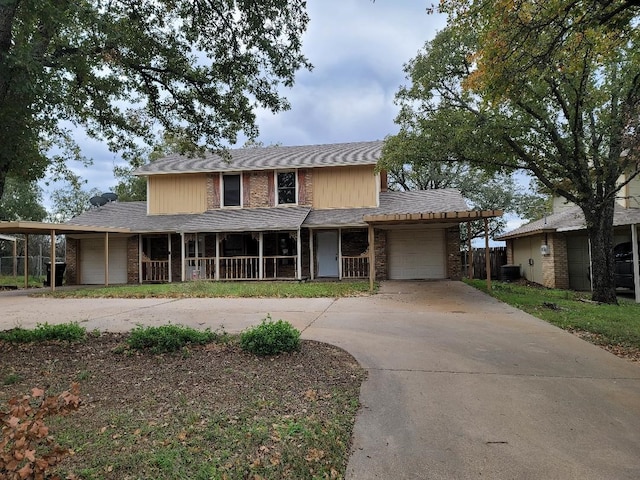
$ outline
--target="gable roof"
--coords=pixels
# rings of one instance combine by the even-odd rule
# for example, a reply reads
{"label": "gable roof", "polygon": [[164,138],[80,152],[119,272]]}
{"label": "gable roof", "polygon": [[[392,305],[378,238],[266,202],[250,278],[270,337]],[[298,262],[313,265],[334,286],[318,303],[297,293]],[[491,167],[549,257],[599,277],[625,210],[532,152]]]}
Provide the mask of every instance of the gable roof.
{"label": "gable roof", "polygon": [[191,158],[177,154],[170,155],[140,167],[134,173],[138,175],[148,175],[213,172],[224,172],[283,169],[292,168],[310,168],[338,166],[375,165],[381,156],[383,141],[300,146],[279,146],[256,148],[246,148],[229,150],[231,157],[230,162],[217,154],[208,153],[203,157],[195,157]]}
{"label": "gable roof", "polygon": [[[580,230],[586,230],[586,224],[584,215],[579,207],[574,206],[561,211],[547,216],[543,218],[526,224],[512,231],[496,237],[496,240],[505,240],[548,232],[564,232]],[[640,224],[640,209],[632,208],[626,208],[616,205],[614,212],[614,217],[613,226],[620,226],[636,224]]]}

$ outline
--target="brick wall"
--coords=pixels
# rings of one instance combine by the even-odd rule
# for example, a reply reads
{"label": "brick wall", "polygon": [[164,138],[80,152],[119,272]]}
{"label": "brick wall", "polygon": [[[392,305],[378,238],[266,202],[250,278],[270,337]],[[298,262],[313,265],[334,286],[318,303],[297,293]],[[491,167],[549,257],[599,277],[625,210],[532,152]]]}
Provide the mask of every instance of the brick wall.
{"label": "brick wall", "polygon": [[65,260],[66,264],[65,275],[65,283],[68,285],[76,285],[78,282],[78,272],[79,264],[78,266],[79,254],[79,240],[66,237],[66,243]]}
{"label": "brick wall", "polygon": [[181,241],[181,235],[177,234],[171,234],[171,276],[173,282],[180,282],[182,278]]}
{"label": "brick wall", "polygon": [[218,173],[215,173],[207,175],[207,208],[208,210],[220,208],[220,193],[219,189],[220,179]]}
{"label": "brick wall", "polygon": [[259,171],[256,172],[246,173],[243,176],[249,180],[245,183],[245,189],[248,189],[248,192],[244,191],[246,202],[243,207],[255,208],[272,206],[273,204],[270,200],[270,190],[273,191],[273,186],[269,189],[269,181],[273,182],[273,172]]}
{"label": "brick wall", "polygon": [[384,230],[374,229],[375,262],[376,280],[386,280],[388,275],[387,268],[388,263],[387,258],[387,232]]}
{"label": "brick wall", "polygon": [[127,238],[127,284],[135,284],[139,282],[139,235],[135,235]]}
{"label": "brick wall", "polygon": [[550,251],[548,255],[542,255],[542,263],[543,285],[550,288],[569,289],[568,264],[566,237],[562,234],[546,234],[546,242]]}
{"label": "brick wall", "polygon": [[506,243],[507,261],[507,265],[513,265],[514,263],[514,251],[513,253],[514,248],[514,244],[513,240],[507,240]]}
{"label": "brick wall", "polygon": [[298,205],[312,206],[313,194],[312,179],[313,173],[312,169],[302,169],[298,171]]}
{"label": "brick wall", "polygon": [[454,280],[460,280],[462,277],[462,268],[460,250],[460,229],[459,224],[445,230],[446,241],[447,271],[447,278]]}

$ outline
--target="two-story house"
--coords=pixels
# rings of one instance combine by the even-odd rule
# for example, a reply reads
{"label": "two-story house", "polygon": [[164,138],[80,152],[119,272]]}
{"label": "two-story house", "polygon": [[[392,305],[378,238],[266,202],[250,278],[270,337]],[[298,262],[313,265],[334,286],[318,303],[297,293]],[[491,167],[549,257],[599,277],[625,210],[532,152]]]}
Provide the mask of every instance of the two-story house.
{"label": "two-story house", "polygon": [[458,191],[448,189],[410,192],[387,191],[386,173],[375,170],[382,148],[382,141],[368,142],[307,146],[282,146],[230,150],[231,160],[211,154],[199,159],[172,155],[141,167],[136,173],[147,178],[147,202],[113,202],[90,210],[71,220],[69,224],[125,229],[127,233],[71,234],[67,236],[66,279],[69,284],[169,282],[197,279],[218,280],[314,279],[318,278],[437,279],[460,277],[459,223],[502,214],[470,210]]}
{"label": "two-story house", "polygon": [[[528,280],[551,288],[572,289],[582,291],[591,290],[591,259],[589,242],[584,216],[580,208],[556,195],[553,199],[552,213],[539,220],[531,222],[501,236],[496,240],[505,240],[507,248],[507,263],[520,266],[520,275]],[[627,183],[627,179],[624,175],[619,181],[625,184],[619,193],[614,215],[614,246],[626,244],[631,245],[632,237],[636,235],[636,227],[640,222],[640,177],[636,177]]]}

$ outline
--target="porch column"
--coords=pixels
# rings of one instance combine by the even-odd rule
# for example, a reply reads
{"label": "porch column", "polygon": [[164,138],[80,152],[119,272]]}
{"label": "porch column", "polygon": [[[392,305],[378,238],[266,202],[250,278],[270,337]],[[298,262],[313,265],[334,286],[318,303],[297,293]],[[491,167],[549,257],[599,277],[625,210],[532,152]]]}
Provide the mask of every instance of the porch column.
{"label": "porch column", "polygon": [[631,224],[632,250],[632,258],[633,264],[635,299],[636,303],[640,303],[640,271],[639,258],[638,243],[637,224]]}
{"label": "porch column", "polygon": [[171,248],[172,250],[171,238],[171,234],[169,233],[167,234],[168,250],[168,282],[171,283],[172,281],[172,255]]}
{"label": "porch column", "polygon": [[16,281],[16,287],[17,285],[17,240],[14,236],[13,245],[13,273],[14,281]]}
{"label": "porch column", "polygon": [[139,284],[143,284],[143,279],[142,260],[143,251],[142,244],[142,235],[138,233],[138,256]]}
{"label": "porch column", "polygon": [[105,286],[109,286],[109,268],[108,264],[109,256],[109,233],[105,231],[104,253],[105,263],[104,267],[105,277]]}
{"label": "porch column", "polygon": [[471,222],[467,222],[467,241],[468,253],[467,257],[468,277],[469,279],[473,279],[473,257],[472,242],[471,238],[472,234],[472,229]]}
{"label": "porch column", "polygon": [[51,234],[50,259],[50,283],[51,291],[55,291],[55,282],[56,274],[55,270],[56,268],[56,264],[55,239],[56,241],[55,229],[51,229]]}
{"label": "porch column", "polygon": [[309,240],[310,262],[310,279],[313,280],[315,275],[315,269],[314,252],[313,254],[314,246],[314,239],[313,230],[309,228],[309,236],[310,236]]}
{"label": "porch column", "polygon": [[485,239],[485,253],[486,261],[487,291],[491,291],[492,288],[491,283],[491,264],[489,242],[489,238],[488,219],[486,218],[484,219]]}
{"label": "porch column", "polygon": [[215,236],[216,241],[215,256],[215,280],[219,280],[220,278],[220,242],[219,233],[216,233]]}
{"label": "porch column", "polygon": [[185,241],[184,232],[180,232],[181,240],[181,281],[184,282],[185,280],[186,271],[185,264]]}
{"label": "porch column", "polygon": [[301,228],[298,228],[297,233],[297,257],[296,262],[297,262],[296,266],[297,270],[297,279],[300,280],[302,279],[302,274],[301,270],[302,264],[302,260],[301,256],[302,252],[301,231]]}
{"label": "porch column", "polygon": [[24,289],[28,288],[28,243],[29,235],[25,233],[25,237],[24,258]]}
{"label": "porch column", "polygon": [[263,253],[263,232],[259,232],[259,279],[263,280],[264,276],[264,272]]}
{"label": "porch column", "polygon": [[369,283],[370,291],[373,291],[374,287],[375,277],[375,238],[374,229],[372,225],[368,225],[369,249]]}
{"label": "porch column", "polygon": [[342,270],[342,237],[341,230],[339,227],[338,232],[338,269],[339,279],[342,280],[343,271]]}

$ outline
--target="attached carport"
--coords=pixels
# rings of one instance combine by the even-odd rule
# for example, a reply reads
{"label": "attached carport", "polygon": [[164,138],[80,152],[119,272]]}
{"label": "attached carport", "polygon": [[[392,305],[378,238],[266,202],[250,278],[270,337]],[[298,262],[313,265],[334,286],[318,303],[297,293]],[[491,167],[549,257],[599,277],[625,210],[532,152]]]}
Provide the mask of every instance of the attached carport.
{"label": "attached carport", "polygon": [[13,222],[0,222],[0,233],[12,235],[20,234],[25,235],[25,272],[24,285],[26,289],[28,285],[28,241],[29,235],[49,235],[51,239],[50,259],[51,258],[50,286],[52,291],[55,290],[55,274],[56,260],[55,243],[57,235],[78,234],[103,234],[104,260],[104,284],[109,285],[109,240],[110,234],[124,234],[131,233],[129,228],[121,228],[77,225],[24,221],[17,221]]}
{"label": "attached carport", "polygon": [[[463,210],[465,211],[430,212],[403,214],[379,214],[365,215],[364,220],[369,226],[370,251],[372,256],[375,249],[373,232],[375,228],[388,230],[388,239],[389,279],[440,279],[446,277],[446,254],[445,241],[446,229],[452,225],[466,223],[469,229],[471,221],[484,220],[486,257],[487,261],[487,287],[491,289],[491,273],[490,264],[488,219],[503,215],[502,210]],[[372,285],[375,277],[375,262],[373,258],[370,264],[370,280]]]}

